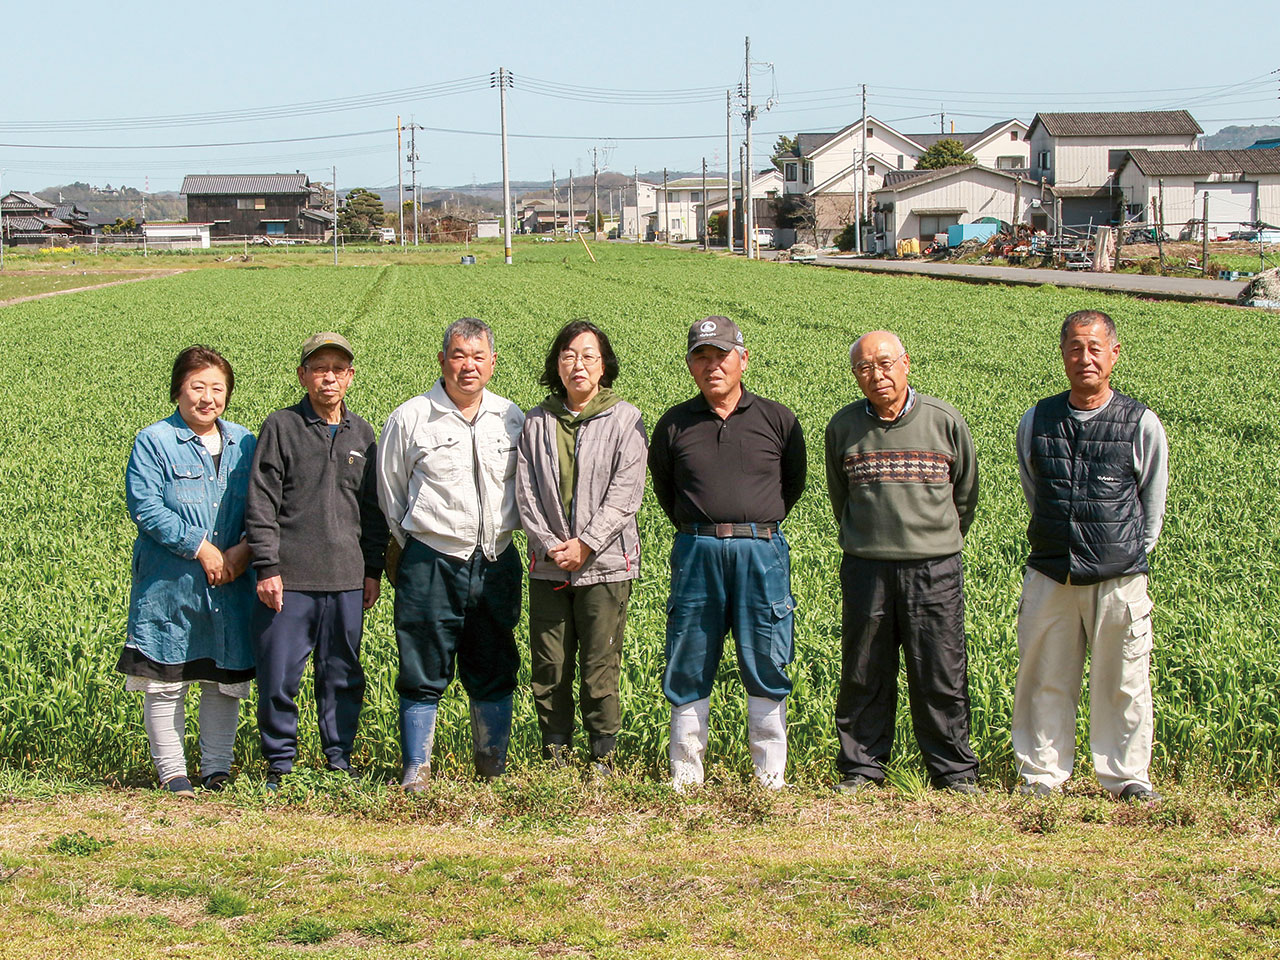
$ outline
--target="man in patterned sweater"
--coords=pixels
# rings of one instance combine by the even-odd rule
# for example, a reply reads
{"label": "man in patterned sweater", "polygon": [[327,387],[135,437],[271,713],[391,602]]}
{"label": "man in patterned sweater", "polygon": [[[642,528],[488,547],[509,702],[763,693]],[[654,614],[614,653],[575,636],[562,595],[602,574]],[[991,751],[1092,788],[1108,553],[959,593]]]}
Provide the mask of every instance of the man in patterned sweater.
{"label": "man in patterned sweater", "polygon": [[962,416],[946,402],[917,393],[908,383],[910,359],[897,335],[877,330],[861,337],[851,346],[851,366],[865,399],[845,406],[832,417],[825,434],[826,478],[842,549],[842,671],[835,716],[839,742],[837,791],[847,792],[881,784],[890,755],[896,711],[899,646],[904,649],[913,726],[934,787],[969,794],[977,793],[978,762],[969,745],[969,717],[961,558],[963,538],[972,521],[978,497],[978,468],[970,432]]}

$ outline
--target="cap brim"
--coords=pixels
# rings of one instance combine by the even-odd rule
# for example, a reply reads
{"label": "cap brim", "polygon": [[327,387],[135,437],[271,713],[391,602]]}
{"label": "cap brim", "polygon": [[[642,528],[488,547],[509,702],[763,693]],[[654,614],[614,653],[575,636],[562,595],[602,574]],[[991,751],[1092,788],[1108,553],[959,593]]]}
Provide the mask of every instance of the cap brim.
{"label": "cap brim", "polygon": [[686,358],[699,348],[703,346],[712,346],[725,352],[729,352],[744,345],[732,341],[716,339],[708,339],[699,342],[690,347],[686,353]]}

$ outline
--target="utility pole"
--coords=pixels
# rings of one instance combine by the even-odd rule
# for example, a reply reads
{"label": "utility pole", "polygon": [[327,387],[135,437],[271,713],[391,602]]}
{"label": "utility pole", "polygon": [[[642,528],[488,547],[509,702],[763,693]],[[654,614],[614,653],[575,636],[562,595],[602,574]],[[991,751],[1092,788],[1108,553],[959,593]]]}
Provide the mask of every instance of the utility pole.
{"label": "utility pole", "polygon": [[332,167],[332,181],[335,221],[334,221],[333,244],[334,264],[335,268],[338,264],[338,192],[336,178],[336,165]]}
{"label": "utility pole", "polygon": [[599,226],[600,220],[598,200],[598,152],[596,147],[593,147],[592,155],[593,165],[593,186],[592,219],[592,234],[594,240],[599,240]]}
{"label": "utility pole", "polygon": [[638,166],[633,166],[633,175],[635,195],[636,239],[637,243],[642,242],[643,236],[640,225],[639,197],[640,193],[639,189]]}
{"label": "utility pole", "polygon": [[707,179],[707,162],[705,157],[702,157],[702,229],[703,249],[705,253],[709,248],[709,236],[707,210],[708,206]]}
{"label": "utility pole", "polygon": [[940,103],[940,133],[945,135],[945,105]]}
{"label": "utility pole", "polygon": [[1201,268],[1203,276],[1208,277],[1209,245],[1209,194],[1206,189],[1203,196],[1203,218],[1202,261]]}
{"label": "utility pole", "polygon": [[663,242],[669,245],[669,207],[668,184],[668,175],[667,168],[664,166],[663,175],[663,212],[662,235],[666,238]]}
{"label": "utility pole", "polygon": [[511,81],[510,73],[500,66],[496,75],[491,75],[491,86],[496,83],[500,92],[501,149],[502,155],[504,215],[504,235],[505,263],[509,266],[512,262],[512,210],[508,164],[508,155],[506,113],[506,90]]}
{"label": "utility pole", "polygon": [[398,236],[402,251],[405,245],[404,228],[402,158],[402,131],[401,118],[397,114],[397,182],[398,186],[397,195],[397,207],[399,218],[399,227]]}
{"label": "utility pole", "polygon": [[861,146],[859,172],[860,193],[858,210],[855,220],[855,252],[863,254],[861,221],[865,210],[868,204],[866,176],[867,156],[867,148],[866,144],[867,134],[866,84],[862,83],[862,107]]}
{"label": "utility pole", "polygon": [[748,36],[745,40],[745,123],[746,127],[744,179],[743,184],[744,206],[744,251],[748,259],[755,259],[755,243],[753,197],[751,188],[752,168],[752,132],[753,110],[751,102],[751,75],[750,40]]}
{"label": "utility pole", "polygon": [[729,254],[733,254],[734,220],[734,210],[732,182],[732,101],[731,91],[726,91],[726,182],[727,200],[726,204],[727,224],[727,249]]}
{"label": "utility pole", "polygon": [[568,190],[569,212],[569,235],[570,239],[576,238],[576,227],[574,203],[573,178],[572,168],[569,171]]}
{"label": "utility pole", "polygon": [[553,215],[552,220],[552,238],[556,237],[558,220],[558,204],[557,189],[555,169],[552,168],[551,182],[552,192]]}
{"label": "utility pole", "polygon": [[411,191],[413,210],[413,221],[414,247],[419,246],[419,230],[420,214],[418,202],[418,192],[416,172],[416,165],[419,158],[416,149],[416,130],[418,126],[412,119],[409,125],[410,135],[410,146],[408,158],[411,170]]}
{"label": "utility pole", "polygon": [[1164,222],[1163,201],[1164,183],[1162,177],[1158,181],[1158,200],[1153,202],[1153,219],[1155,226],[1160,263],[1161,275],[1164,275],[1165,265],[1165,257],[1163,245],[1163,230]]}
{"label": "utility pole", "polygon": [[[4,232],[3,209],[0,205],[0,270],[3,270],[4,256]],[[2,187],[0,187],[0,196],[3,195]],[[4,171],[0,170],[0,177],[1,179]]]}
{"label": "utility pole", "polygon": [[746,170],[744,152],[744,146],[740,144],[739,153],[740,182],[743,186],[743,235],[744,255],[749,255],[749,242],[750,234],[747,227],[745,182],[746,184]]}

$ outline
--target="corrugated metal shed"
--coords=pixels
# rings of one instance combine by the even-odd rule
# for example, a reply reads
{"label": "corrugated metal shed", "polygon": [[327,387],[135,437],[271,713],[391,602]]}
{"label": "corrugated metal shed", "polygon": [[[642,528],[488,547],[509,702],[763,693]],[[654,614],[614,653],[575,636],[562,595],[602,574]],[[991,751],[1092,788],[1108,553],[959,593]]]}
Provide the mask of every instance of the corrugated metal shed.
{"label": "corrugated metal shed", "polygon": [[258,196],[268,194],[308,194],[308,176],[303,174],[273,174],[265,175],[185,175],[180,193],[184,195],[252,195]]}
{"label": "corrugated metal shed", "polygon": [[1037,113],[1028,130],[1028,139],[1038,124],[1042,124],[1050,135],[1055,137],[1132,136],[1191,136],[1203,133],[1202,129],[1187,110],[1167,111]]}
{"label": "corrugated metal shed", "polygon": [[1132,162],[1145,176],[1201,176],[1213,174],[1280,174],[1280,150],[1192,150],[1158,151],[1140,149],[1131,151],[1125,163]]}

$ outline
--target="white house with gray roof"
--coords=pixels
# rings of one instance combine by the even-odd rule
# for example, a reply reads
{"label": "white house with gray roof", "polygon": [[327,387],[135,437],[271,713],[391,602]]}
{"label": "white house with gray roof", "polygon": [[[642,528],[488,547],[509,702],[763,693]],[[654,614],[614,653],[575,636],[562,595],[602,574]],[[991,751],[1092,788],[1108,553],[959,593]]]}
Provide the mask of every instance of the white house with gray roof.
{"label": "white house with gray roof", "polygon": [[1128,151],[1115,175],[1130,217],[1142,216],[1148,224],[1155,220],[1152,203],[1159,203],[1163,183],[1164,230],[1176,239],[1183,231],[1199,236],[1196,221],[1203,219],[1205,196],[1209,202],[1209,234],[1211,238],[1254,227],[1258,222],[1280,227],[1280,150],[1136,150]]}

